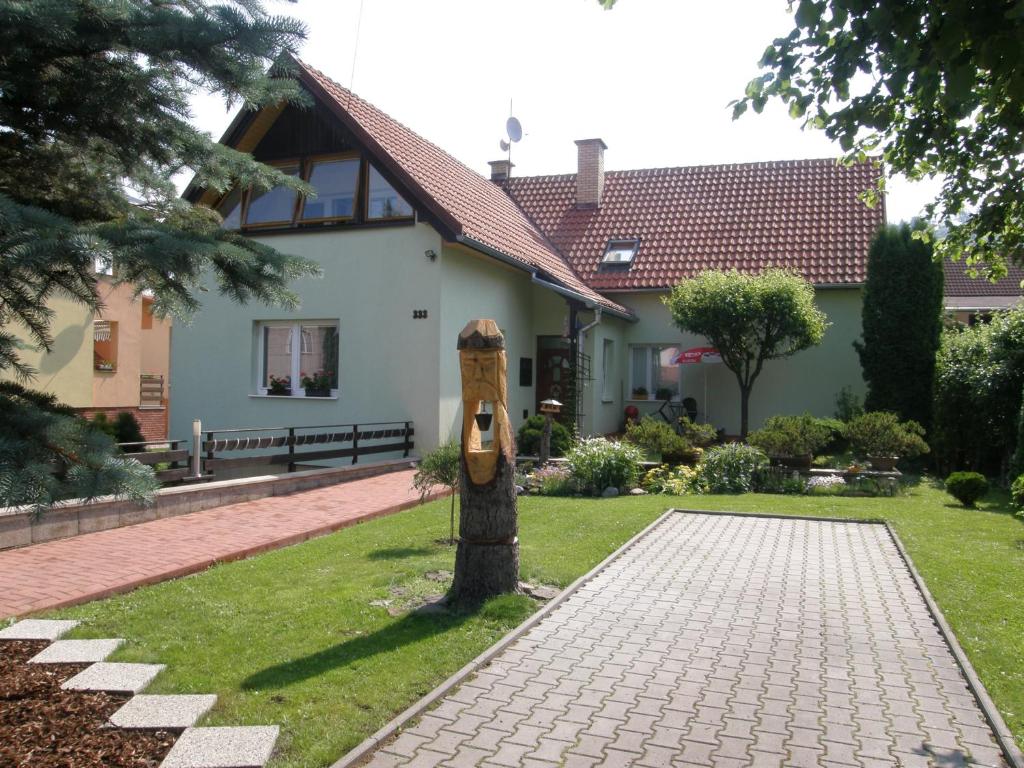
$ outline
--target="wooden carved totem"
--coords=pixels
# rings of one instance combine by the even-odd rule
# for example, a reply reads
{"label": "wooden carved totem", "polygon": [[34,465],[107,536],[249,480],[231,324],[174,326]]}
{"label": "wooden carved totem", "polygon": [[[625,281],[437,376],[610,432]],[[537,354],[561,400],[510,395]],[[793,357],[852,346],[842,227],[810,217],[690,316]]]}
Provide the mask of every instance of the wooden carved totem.
{"label": "wooden carved totem", "polygon": [[[503,337],[494,320],[473,320],[459,334],[458,343],[462,381],[463,421],[461,454],[461,507],[454,579],[449,598],[450,603],[474,605],[491,596],[517,590],[519,573],[516,496],[514,487],[515,447],[507,410],[507,363]],[[492,439],[486,444],[482,434],[490,428]]]}

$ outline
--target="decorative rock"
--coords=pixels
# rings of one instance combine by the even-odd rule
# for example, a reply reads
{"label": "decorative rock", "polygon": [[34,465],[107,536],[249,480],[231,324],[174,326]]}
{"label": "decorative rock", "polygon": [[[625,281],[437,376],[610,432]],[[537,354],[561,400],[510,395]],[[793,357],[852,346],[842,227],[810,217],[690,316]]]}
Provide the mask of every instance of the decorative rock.
{"label": "decorative rock", "polygon": [[607,487],[602,493],[602,498],[613,498],[619,496],[619,490],[614,487]]}
{"label": "decorative rock", "polygon": [[553,599],[559,595],[561,591],[556,587],[541,585],[543,586],[533,586],[528,592],[531,596],[537,599],[547,601]]}
{"label": "decorative rock", "polygon": [[213,707],[217,699],[216,695],[136,695],[110,717],[111,725],[128,729],[184,729],[192,726]]}
{"label": "decorative rock", "polygon": [[0,640],[46,640],[53,641],[58,639],[80,623],[76,620],[23,620],[0,630]]}
{"label": "decorative rock", "polygon": [[270,759],[279,731],[278,726],[252,726],[248,727],[210,727],[185,729],[161,764],[160,768],[261,768]]}
{"label": "decorative rock", "polygon": [[643,495],[647,495],[647,491],[641,488],[634,488],[630,490],[630,495],[638,496]]}
{"label": "decorative rock", "polygon": [[160,664],[110,663],[100,662],[92,665],[62,684],[62,688],[68,690],[89,690],[135,694],[146,688],[151,681],[166,667]]}
{"label": "decorative rock", "polygon": [[123,639],[95,639],[93,640],[58,640],[30,659],[28,663],[82,663],[101,662],[117,649],[123,643]]}

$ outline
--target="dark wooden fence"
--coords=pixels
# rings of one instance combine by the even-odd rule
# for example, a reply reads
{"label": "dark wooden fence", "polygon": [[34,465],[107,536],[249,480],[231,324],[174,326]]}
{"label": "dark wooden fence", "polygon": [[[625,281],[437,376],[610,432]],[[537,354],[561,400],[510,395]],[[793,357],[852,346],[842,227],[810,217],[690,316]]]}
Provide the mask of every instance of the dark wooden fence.
{"label": "dark wooden fence", "polygon": [[[206,438],[202,443],[204,474],[216,474],[218,470],[264,466],[285,465],[293,472],[298,463],[350,457],[353,465],[363,456],[384,453],[402,453],[406,458],[414,446],[412,421],[379,423],[214,430],[205,431]],[[259,454],[224,458],[223,453],[265,451]]]}
{"label": "dark wooden fence", "polygon": [[142,443],[129,443],[119,444],[126,458],[132,458],[143,464],[151,466],[168,464],[155,470],[156,477],[161,484],[168,484],[184,480],[191,474],[189,466],[190,451],[180,446],[186,441],[178,440],[165,440]]}

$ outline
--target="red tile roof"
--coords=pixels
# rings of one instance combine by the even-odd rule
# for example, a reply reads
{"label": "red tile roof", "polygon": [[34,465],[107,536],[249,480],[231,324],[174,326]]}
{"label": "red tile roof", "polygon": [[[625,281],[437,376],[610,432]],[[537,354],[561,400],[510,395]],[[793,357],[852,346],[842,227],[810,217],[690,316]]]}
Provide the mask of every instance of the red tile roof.
{"label": "red tile roof", "polygon": [[980,275],[974,279],[965,272],[969,268],[962,262],[947,261],[943,262],[945,286],[944,293],[946,297],[1018,297],[1022,295],[1021,283],[1024,279],[1024,267],[1008,265],[1008,275],[1004,278],[993,282]]}
{"label": "red tile roof", "polygon": [[[510,195],[548,237],[575,270],[594,290],[621,290],[668,287],[703,270],[736,268],[745,272],[757,272],[769,265],[794,269],[817,285],[861,284],[865,281],[867,253],[872,237],[884,221],[884,207],[868,208],[857,196],[875,183],[880,169],[867,163],[846,167],[831,159],[606,172],[603,201],[598,209],[577,209],[574,204],[576,175],[509,178],[505,186]],[[602,271],[599,267],[608,240],[639,237],[641,244],[629,270]]]}
{"label": "red tile roof", "polygon": [[373,145],[393,161],[395,173],[407,175],[408,186],[424,194],[439,207],[438,214],[456,233],[539,272],[540,277],[557,283],[604,307],[626,314],[627,310],[593,290],[575,273],[545,236],[500,188],[441,149],[312,67],[298,62],[312,80],[307,85],[319,86],[322,96],[332,103],[339,117],[347,117],[364,142]]}

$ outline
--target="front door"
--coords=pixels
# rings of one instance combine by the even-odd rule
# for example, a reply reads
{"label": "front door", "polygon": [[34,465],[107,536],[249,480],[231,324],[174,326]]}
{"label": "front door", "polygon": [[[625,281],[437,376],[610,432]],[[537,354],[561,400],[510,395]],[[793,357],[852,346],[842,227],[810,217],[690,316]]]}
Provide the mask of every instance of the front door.
{"label": "front door", "polygon": [[568,339],[560,336],[537,336],[537,357],[536,408],[535,412],[539,412],[540,402],[550,398],[566,404],[571,394],[572,365],[570,344]]}

